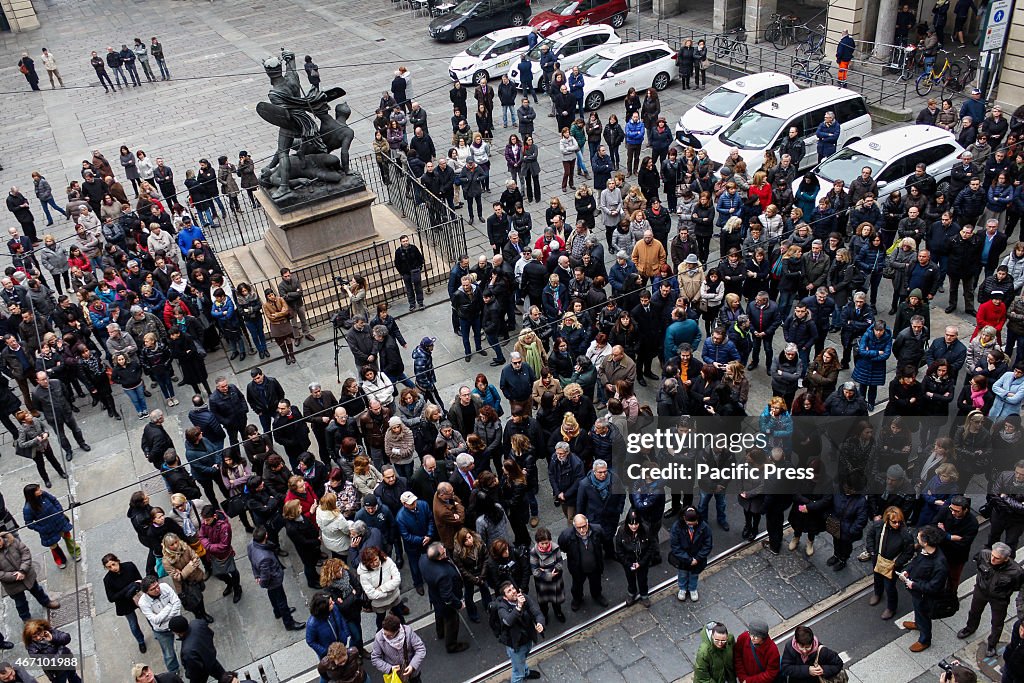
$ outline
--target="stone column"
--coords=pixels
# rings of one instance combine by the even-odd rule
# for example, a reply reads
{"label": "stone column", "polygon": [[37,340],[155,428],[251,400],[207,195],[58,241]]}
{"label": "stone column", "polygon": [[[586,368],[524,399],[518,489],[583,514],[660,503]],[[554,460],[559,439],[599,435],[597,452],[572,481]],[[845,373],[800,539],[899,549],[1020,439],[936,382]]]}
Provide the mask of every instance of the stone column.
{"label": "stone column", "polygon": [[11,32],[20,32],[35,29],[40,27],[40,23],[33,7],[31,0],[0,0],[0,11],[2,11],[11,27]]}
{"label": "stone column", "polygon": [[[742,24],[744,20],[744,0],[714,0],[713,14],[712,19],[712,30],[715,32],[723,32]],[[751,26],[747,25],[746,28],[750,32]],[[757,0],[748,0],[754,2]]]}
{"label": "stone column", "polygon": [[996,101],[1002,105],[1005,111],[1011,111],[1024,100],[1024,3],[1017,3],[1014,8],[1013,15],[1008,27],[1008,34],[999,75],[999,85],[995,97]]}
{"label": "stone column", "polygon": [[875,51],[875,56],[877,57],[889,55],[890,50],[889,46],[893,43],[895,28],[896,16],[898,12],[898,0],[880,0],[880,4],[878,9],[877,24],[874,39],[875,44],[879,46]]}
{"label": "stone column", "polygon": [[844,30],[848,31],[855,41],[870,40],[863,35],[863,24],[865,4],[865,0],[837,0],[829,9],[826,25],[826,54],[834,54],[835,48],[841,38]]}
{"label": "stone column", "polygon": [[748,34],[748,43],[764,42],[764,32],[771,21],[771,14],[778,12],[778,0],[746,0],[744,11],[744,26]]}

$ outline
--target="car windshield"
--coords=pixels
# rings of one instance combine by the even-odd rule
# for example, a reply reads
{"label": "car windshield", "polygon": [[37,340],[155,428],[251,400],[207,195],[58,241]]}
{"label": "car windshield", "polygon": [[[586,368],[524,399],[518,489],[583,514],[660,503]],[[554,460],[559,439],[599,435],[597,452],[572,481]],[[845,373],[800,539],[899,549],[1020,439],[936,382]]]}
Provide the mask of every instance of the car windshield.
{"label": "car windshield", "polygon": [[555,14],[562,16],[571,16],[579,4],[578,0],[564,0],[554,6],[550,11]]}
{"label": "car windshield", "polygon": [[769,146],[776,138],[784,123],[782,119],[763,114],[755,110],[747,111],[740,119],[730,125],[720,136],[721,141],[732,146],[749,149],[762,149]]}
{"label": "car windshield", "polygon": [[467,48],[466,52],[469,56],[478,57],[486,53],[496,42],[495,40],[488,36],[482,36]]}
{"label": "car windshield", "polygon": [[467,16],[473,13],[473,11],[479,6],[479,0],[463,0],[452,10],[452,14],[463,16]]}
{"label": "car windshield", "polygon": [[746,95],[729,89],[723,86],[718,88],[703,99],[696,105],[698,109],[705,112],[716,116],[725,117],[729,117],[745,99]]}
{"label": "car windshield", "polygon": [[550,51],[555,51],[557,46],[556,41],[551,38],[546,38],[540,42],[526,54],[528,59],[535,62],[540,60],[541,52],[541,48],[546,45]]}
{"label": "car windshield", "polygon": [[601,54],[596,54],[584,61],[580,66],[580,72],[586,76],[597,77],[602,76],[607,68],[612,62],[614,58]]}
{"label": "car windshield", "polygon": [[831,182],[837,179],[845,180],[859,176],[864,167],[871,168],[873,177],[877,177],[883,166],[882,161],[858,151],[847,148],[842,150],[819,165],[815,172],[822,178]]}

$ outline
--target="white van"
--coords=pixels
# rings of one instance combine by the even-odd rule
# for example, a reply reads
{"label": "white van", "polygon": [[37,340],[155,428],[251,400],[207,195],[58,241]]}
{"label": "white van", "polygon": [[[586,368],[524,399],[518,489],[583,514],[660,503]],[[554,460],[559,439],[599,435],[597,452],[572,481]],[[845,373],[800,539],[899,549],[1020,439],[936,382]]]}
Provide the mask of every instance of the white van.
{"label": "white van", "polygon": [[716,136],[708,140],[704,147],[713,162],[720,165],[728,156],[731,148],[736,147],[752,168],[760,167],[765,149],[778,149],[793,125],[803,134],[806,150],[799,169],[811,168],[818,163],[816,129],[823,120],[826,112],[833,111],[842,131],[836,148],[841,148],[870,134],[872,122],[864,99],[858,92],[834,86],[817,86],[784,95],[758,105],[744,114]]}
{"label": "white van", "polygon": [[758,104],[798,90],[797,86],[789,76],[778,72],[764,72],[742,76],[717,87],[693,107],[689,108],[680,118],[675,128],[675,138],[678,143],[698,148],[744,113]]}

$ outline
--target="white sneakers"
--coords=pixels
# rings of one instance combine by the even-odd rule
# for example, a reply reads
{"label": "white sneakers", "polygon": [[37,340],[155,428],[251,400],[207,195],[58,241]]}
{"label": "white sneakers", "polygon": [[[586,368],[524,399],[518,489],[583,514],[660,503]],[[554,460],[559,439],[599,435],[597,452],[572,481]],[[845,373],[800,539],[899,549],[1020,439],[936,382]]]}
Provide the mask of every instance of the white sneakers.
{"label": "white sneakers", "polygon": [[700,601],[699,600],[699,595],[697,591],[692,591],[689,593],[691,601],[696,602]]}
{"label": "white sneakers", "polygon": [[677,600],[681,602],[687,601],[688,595],[687,591],[680,589],[677,593]]}

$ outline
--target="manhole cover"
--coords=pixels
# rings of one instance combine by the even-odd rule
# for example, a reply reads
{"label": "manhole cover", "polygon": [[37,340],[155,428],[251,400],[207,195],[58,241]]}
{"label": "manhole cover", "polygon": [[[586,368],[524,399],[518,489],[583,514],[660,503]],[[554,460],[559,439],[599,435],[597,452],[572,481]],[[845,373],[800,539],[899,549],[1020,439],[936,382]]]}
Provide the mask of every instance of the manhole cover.
{"label": "manhole cover", "polygon": [[56,628],[76,622],[80,616],[87,617],[92,617],[92,594],[91,585],[87,585],[76,592],[54,597],[61,605],[57,610],[49,610],[49,620]]}

